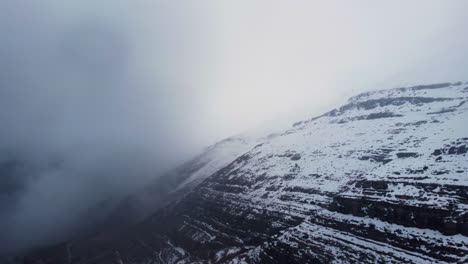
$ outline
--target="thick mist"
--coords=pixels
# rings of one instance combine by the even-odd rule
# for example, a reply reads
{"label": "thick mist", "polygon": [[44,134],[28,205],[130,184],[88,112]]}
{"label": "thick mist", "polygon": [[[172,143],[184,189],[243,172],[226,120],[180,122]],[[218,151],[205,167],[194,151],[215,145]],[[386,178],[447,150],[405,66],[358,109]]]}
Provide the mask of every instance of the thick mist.
{"label": "thick mist", "polygon": [[190,117],[186,115],[183,92],[175,80],[184,76],[184,56],[189,56],[197,40],[191,34],[197,31],[197,24],[182,10],[173,11],[171,5],[146,1],[81,1],[73,3],[66,1],[7,1],[0,2],[0,122],[0,254],[58,241],[70,235],[77,235],[102,219],[119,199],[157,177],[159,173],[186,159],[198,146],[193,142],[188,125]]}

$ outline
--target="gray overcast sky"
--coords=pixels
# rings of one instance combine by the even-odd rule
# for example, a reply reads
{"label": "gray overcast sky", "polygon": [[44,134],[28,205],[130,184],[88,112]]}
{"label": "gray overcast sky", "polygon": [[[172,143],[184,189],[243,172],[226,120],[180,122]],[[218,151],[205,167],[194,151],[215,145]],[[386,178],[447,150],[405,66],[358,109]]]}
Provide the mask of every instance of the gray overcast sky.
{"label": "gray overcast sky", "polygon": [[[291,113],[312,113],[362,90],[441,81],[464,80],[467,72],[466,61],[468,47],[466,10],[468,3],[462,0],[362,1],[278,1],[274,0],[238,1],[162,1],[145,0],[125,1],[89,1],[38,0],[18,1],[6,0],[2,2],[2,20],[7,33],[2,34],[16,46],[19,41],[26,51],[19,51],[32,73],[38,73],[40,66],[31,64],[29,60],[39,62],[50,70],[39,75],[47,77],[46,84],[52,83],[69,96],[72,104],[93,104],[86,99],[70,94],[70,90],[84,90],[96,96],[117,92],[144,102],[146,113],[141,116],[144,122],[161,123],[160,117],[172,120],[163,122],[167,135],[177,134],[177,143],[184,137],[184,145],[192,144],[198,148],[214,141],[245,130],[266,120]],[[39,87],[27,93],[39,93]],[[158,125],[157,134],[163,132]]]}
{"label": "gray overcast sky", "polygon": [[[365,90],[448,81],[468,80],[468,0],[411,0],[389,1],[359,0],[326,1],[226,0],[161,1],[155,0],[83,0],[77,1],[55,0],[0,0],[0,170],[8,170],[8,164],[20,164],[15,171],[2,174],[2,181],[24,181],[24,191],[11,201],[0,195],[0,232],[11,247],[18,248],[38,242],[21,239],[21,232],[39,240],[58,236],[75,227],[80,216],[96,202],[114,195],[121,195],[144,183],[158,173],[194,155],[203,147],[224,138],[250,129],[270,120],[278,120],[272,124],[292,124],[296,119],[313,116],[343,102],[348,97]],[[59,228],[49,223],[64,223]]]}
{"label": "gray overcast sky", "polygon": [[216,7],[211,7],[210,14],[216,27],[213,37],[215,64],[206,71],[208,102],[204,113],[211,117],[205,120],[218,120],[227,124],[220,127],[232,130],[254,124],[264,119],[290,112],[308,112],[313,113],[331,103],[340,102],[346,97],[363,90],[421,83],[466,79],[468,71],[467,64],[468,47],[467,28],[467,1],[359,1],[228,1],[217,1]]}

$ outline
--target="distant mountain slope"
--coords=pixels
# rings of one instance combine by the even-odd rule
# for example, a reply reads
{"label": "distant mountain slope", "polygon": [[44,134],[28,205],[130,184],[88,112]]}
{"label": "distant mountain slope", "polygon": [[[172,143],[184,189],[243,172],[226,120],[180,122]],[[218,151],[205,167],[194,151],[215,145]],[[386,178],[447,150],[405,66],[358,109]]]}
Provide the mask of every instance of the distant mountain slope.
{"label": "distant mountain slope", "polygon": [[130,224],[142,219],[161,207],[180,198],[189,191],[218,170],[226,166],[233,160],[240,156],[252,148],[262,138],[256,138],[245,134],[234,137],[231,137],[221,141],[205,149],[201,154],[189,161],[155,179],[152,184],[124,199],[120,205],[115,209],[109,220],[104,221],[107,226],[115,220],[115,224],[118,228],[126,224]]}
{"label": "distant mountain slope", "polygon": [[56,247],[33,254],[30,258],[61,261],[70,251],[70,263],[114,263],[116,258],[126,263],[467,263],[468,257],[468,83],[461,82],[410,87],[364,93],[349,99],[348,104],[317,117],[295,123],[293,128],[254,147],[205,179],[176,203],[170,204],[140,224],[111,237],[98,236],[88,240],[74,242],[67,252],[66,247]]}

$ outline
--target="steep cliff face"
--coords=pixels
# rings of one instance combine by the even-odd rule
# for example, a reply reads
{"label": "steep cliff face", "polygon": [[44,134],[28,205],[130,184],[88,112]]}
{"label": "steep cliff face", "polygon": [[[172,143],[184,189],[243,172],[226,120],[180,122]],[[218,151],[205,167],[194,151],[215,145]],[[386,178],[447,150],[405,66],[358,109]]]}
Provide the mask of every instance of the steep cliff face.
{"label": "steep cliff face", "polygon": [[[181,199],[159,211],[142,223],[122,233],[77,242],[72,245],[71,263],[112,263],[116,250],[124,263],[446,263],[466,263],[468,252],[468,83],[448,83],[369,92],[351,98],[346,105],[315,118],[295,123],[293,128],[276,137],[265,140],[199,183]],[[34,257],[57,259],[63,256],[60,247],[37,253]]]}

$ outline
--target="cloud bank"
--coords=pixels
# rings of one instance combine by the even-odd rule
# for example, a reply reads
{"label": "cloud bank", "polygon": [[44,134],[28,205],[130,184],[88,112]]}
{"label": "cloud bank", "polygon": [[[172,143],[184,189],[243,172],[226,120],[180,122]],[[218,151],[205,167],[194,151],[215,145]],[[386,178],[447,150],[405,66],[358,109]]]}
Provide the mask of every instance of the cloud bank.
{"label": "cloud bank", "polygon": [[49,1],[3,1],[0,5],[0,32],[2,39],[0,46],[0,119],[2,126],[0,133],[0,253],[27,248],[45,241],[53,242],[84,231],[102,218],[118,199],[141,186],[189,155],[195,147],[187,125],[189,121],[184,104],[183,89],[177,88],[176,76],[182,77],[186,72],[184,60],[189,57],[197,40],[190,34],[198,30],[195,22],[181,10],[174,10],[174,6],[167,3],[147,1],[81,1],[73,3]]}

